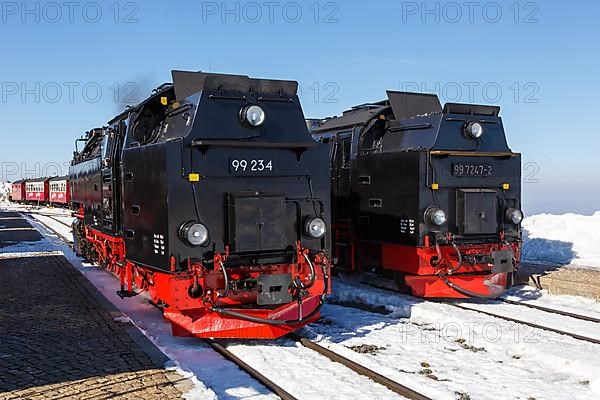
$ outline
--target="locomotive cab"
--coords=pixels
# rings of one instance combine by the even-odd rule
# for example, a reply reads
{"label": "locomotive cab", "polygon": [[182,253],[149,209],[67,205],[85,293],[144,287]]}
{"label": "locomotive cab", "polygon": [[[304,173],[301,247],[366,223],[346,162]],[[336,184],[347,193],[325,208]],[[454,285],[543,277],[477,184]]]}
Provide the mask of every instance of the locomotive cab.
{"label": "locomotive cab", "polygon": [[508,146],[498,107],[448,103],[442,108],[436,95],[395,92],[388,92],[388,100],[356,107],[337,118],[325,120],[312,131],[314,139],[330,144],[335,245],[334,252],[338,261],[335,268],[356,272],[374,270],[394,280],[400,288],[422,297],[498,297],[511,283],[512,275],[518,266],[521,238],[520,224],[523,217],[520,201],[520,154],[513,153]]}
{"label": "locomotive cab", "polygon": [[78,228],[81,252],[91,248],[101,264],[112,270],[122,281],[122,296],[130,296],[137,290],[147,289],[172,323],[175,334],[202,337],[275,338],[316,319],[329,287],[329,177],[321,171],[327,171],[327,147],[310,140],[297,94],[297,83],[236,76],[173,71],[174,83],[161,86],[147,100],[111,120],[108,126],[89,134],[85,149],[77,154],[71,172],[73,198],[80,215]]}

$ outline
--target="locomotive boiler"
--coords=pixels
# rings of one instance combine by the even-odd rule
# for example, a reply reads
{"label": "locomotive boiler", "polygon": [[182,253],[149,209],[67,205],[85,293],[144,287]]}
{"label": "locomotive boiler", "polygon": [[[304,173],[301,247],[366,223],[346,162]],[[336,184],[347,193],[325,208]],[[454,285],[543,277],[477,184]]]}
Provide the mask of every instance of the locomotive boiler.
{"label": "locomotive boiler", "polygon": [[339,271],[359,273],[369,278],[384,277],[399,289],[423,297],[458,298],[473,297],[492,298],[501,295],[512,283],[512,277],[519,264],[521,241],[521,156],[509,149],[498,107],[450,103],[442,107],[436,95],[389,91],[387,100],[355,107],[338,117],[311,123],[313,136],[317,141],[329,144],[332,175],[333,255],[337,261],[335,266]]}
{"label": "locomotive boiler", "polygon": [[75,153],[70,172],[72,202],[77,218],[73,226],[75,250],[111,271],[121,279],[120,297],[134,296],[145,290],[171,323],[175,335],[219,338],[276,338],[317,319],[329,287],[330,180],[328,175],[327,146],[314,142],[308,133],[297,92],[297,82],[257,79],[241,76],[173,71],[173,83],[158,87],[148,99],[117,116],[106,127],[90,130]]}

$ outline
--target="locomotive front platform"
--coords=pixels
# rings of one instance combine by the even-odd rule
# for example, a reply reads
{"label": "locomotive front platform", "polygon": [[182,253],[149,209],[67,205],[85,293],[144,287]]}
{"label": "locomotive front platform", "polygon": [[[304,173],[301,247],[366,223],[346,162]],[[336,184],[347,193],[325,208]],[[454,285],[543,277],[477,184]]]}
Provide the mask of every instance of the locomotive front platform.
{"label": "locomotive front platform", "polygon": [[130,322],[124,323],[118,317],[119,313],[113,310],[90,283],[62,256],[40,254],[34,257],[23,258],[9,255],[4,249],[14,248],[15,234],[21,235],[20,240],[33,242],[42,237],[19,214],[0,212],[0,314],[0,368],[2,375],[0,382],[0,399],[118,398],[173,399],[182,397],[182,385],[188,385],[179,374],[162,369],[166,359]]}

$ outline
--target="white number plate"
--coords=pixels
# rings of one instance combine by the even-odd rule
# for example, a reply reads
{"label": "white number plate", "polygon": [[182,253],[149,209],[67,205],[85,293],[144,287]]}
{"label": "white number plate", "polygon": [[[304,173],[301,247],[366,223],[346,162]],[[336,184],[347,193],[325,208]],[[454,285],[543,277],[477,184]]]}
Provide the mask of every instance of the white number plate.
{"label": "white number plate", "polygon": [[241,174],[248,173],[246,174],[258,173],[256,174],[265,173],[271,173],[273,170],[273,164],[272,160],[256,159],[230,159],[229,167],[230,173],[235,174]]}

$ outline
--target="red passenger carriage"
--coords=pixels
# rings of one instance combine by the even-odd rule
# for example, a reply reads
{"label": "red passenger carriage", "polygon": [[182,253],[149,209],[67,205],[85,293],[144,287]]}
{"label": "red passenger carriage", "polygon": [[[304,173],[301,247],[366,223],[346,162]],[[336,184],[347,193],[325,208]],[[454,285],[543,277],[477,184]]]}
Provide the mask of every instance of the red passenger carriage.
{"label": "red passenger carriage", "polygon": [[12,183],[11,200],[11,201],[16,202],[21,202],[25,200],[25,186],[26,180],[20,180]]}
{"label": "red passenger carriage", "polygon": [[38,179],[34,179],[26,181],[25,185],[25,189],[26,201],[30,202],[34,202],[43,203],[49,201],[49,184],[50,178],[42,178]]}
{"label": "red passenger carriage", "polygon": [[50,179],[49,184],[49,202],[52,204],[65,205],[69,204],[70,200],[70,190],[68,178],[65,176]]}

